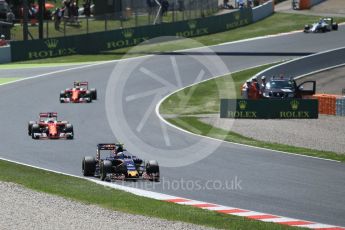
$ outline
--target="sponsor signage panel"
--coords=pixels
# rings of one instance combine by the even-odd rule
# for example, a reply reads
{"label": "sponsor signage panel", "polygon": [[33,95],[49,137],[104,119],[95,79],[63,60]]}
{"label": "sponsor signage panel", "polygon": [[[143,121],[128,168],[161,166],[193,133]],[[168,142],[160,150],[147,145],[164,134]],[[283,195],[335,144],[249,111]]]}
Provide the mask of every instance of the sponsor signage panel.
{"label": "sponsor signage panel", "polygon": [[214,16],[171,23],[164,23],[156,25],[150,25],[124,29],[80,35],[39,40],[19,41],[15,41],[11,42],[12,61],[30,60],[78,54],[88,54],[97,53],[101,51],[111,50],[138,45],[147,40],[161,36],[192,37],[204,35],[224,31],[246,25],[252,23],[252,10],[249,8],[222,15]]}
{"label": "sponsor signage panel", "polygon": [[221,99],[220,112],[220,117],[223,118],[250,119],[318,119],[318,100],[312,99],[269,99],[257,100],[235,99]]}

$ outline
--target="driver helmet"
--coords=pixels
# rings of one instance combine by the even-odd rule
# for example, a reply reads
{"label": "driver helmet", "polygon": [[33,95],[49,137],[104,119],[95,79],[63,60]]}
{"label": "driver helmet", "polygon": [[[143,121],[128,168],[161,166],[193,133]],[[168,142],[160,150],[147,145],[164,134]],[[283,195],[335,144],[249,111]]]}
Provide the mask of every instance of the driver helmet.
{"label": "driver helmet", "polygon": [[54,121],[54,119],[53,118],[49,118],[45,121],[48,123],[53,123]]}
{"label": "driver helmet", "polygon": [[123,144],[118,144],[116,149],[118,153],[119,152],[123,152]]}
{"label": "driver helmet", "polygon": [[117,155],[118,158],[120,159],[124,159],[125,158],[125,154],[124,156],[123,152],[119,152]]}
{"label": "driver helmet", "polygon": [[261,78],[262,81],[266,80],[266,76],[263,75]]}
{"label": "driver helmet", "polygon": [[1,39],[5,39],[5,36],[3,35],[0,36]]}

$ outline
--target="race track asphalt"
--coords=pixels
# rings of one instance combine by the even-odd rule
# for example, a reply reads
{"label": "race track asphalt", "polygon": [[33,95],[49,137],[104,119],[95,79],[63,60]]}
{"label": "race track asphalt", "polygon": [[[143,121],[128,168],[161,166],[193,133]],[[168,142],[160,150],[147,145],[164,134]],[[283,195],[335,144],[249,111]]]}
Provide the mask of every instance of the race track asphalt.
{"label": "race track asphalt", "polygon": [[[220,61],[207,51],[200,49],[191,51],[186,55],[158,55],[121,62],[130,73],[128,80],[118,69],[119,63],[111,63],[76,69],[6,85],[0,87],[0,102],[1,108],[0,117],[2,129],[0,136],[0,157],[75,175],[81,175],[81,160],[84,155],[94,155],[97,143],[114,141],[115,137],[109,125],[106,115],[109,107],[114,106],[114,111],[119,111],[119,116],[111,119],[112,126],[120,128],[115,130],[116,138],[125,142],[127,149],[139,155],[149,155],[167,162],[166,166],[172,166],[175,161],[180,163],[195,158],[203,158],[194,150],[215,146],[212,154],[194,163],[179,167],[161,167],[162,182],[154,184],[150,182],[124,183],[129,186],[133,186],[177,196],[235,207],[329,224],[345,226],[345,165],[341,163],[287,154],[212,140],[191,135],[161,123],[152,106],[171,91],[193,83],[202,68],[206,74],[198,81],[226,73],[219,70],[209,71],[205,66],[210,65],[212,70],[213,61]],[[284,60],[299,56],[303,53],[314,53],[345,46],[345,28],[341,27],[340,31],[322,34],[305,34],[301,33],[212,47],[226,65],[229,72],[232,72],[267,63]],[[61,120],[69,120],[74,126],[76,139],[69,141],[34,141],[27,134],[27,121],[37,119],[38,112],[57,111]],[[59,104],[58,97],[60,90],[70,86],[75,79],[89,81],[90,86],[98,89],[99,99],[90,104]],[[119,92],[122,96],[121,101],[125,105],[106,103],[106,92],[108,80],[112,73],[118,85],[112,85],[115,95]],[[29,77],[34,75],[30,71],[16,70],[0,70],[0,75]],[[171,65],[171,60],[176,60],[181,79],[180,84],[174,73],[174,69]],[[144,94],[163,87],[164,90],[155,98],[155,94]],[[197,59],[210,60],[208,64],[201,65]],[[50,72],[45,69],[36,69],[35,74]],[[234,181],[238,186],[223,187]],[[142,153],[135,151],[143,145]],[[157,75],[144,74],[148,71]],[[147,148],[153,151],[147,154]],[[170,154],[174,149],[176,154]],[[197,147],[190,150],[190,146]]]}

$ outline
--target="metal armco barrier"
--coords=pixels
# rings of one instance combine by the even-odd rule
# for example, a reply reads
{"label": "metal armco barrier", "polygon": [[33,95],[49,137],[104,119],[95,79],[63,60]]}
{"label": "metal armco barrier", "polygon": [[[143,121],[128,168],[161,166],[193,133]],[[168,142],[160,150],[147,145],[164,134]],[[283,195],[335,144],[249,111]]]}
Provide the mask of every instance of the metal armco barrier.
{"label": "metal armco barrier", "polygon": [[273,1],[269,1],[263,4],[258,6],[253,8],[253,22],[256,22],[265,18],[273,14],[274,12],[274,3]]}
{"label": "metal armco barrier", "polygon": [[236,99],[221,99],[220,110],[220,118],[250,119],[318,119],[318,100],[310,99],[266,99],[258,100]]}
{"label": "metal armco barrier", "polygon": [[337,98],[336,103],[336,115],[339,116],[345,116],[345,97],[340,97],[342,98]]}
{"label": "metal armco barrier", "polygon": [[215,33],[224,31],[250,24],[253,18],[251,8],[246,8],[231,13],[203,18],[164,24],[144,26],[132,28],[120,29],[106,32],[102,32],[58,38],[54,38],[42,40],[16,41],[11,42],[12,61],[17,61],[38,59],[78,54],[88,54],[97,53],[101,51],[112,50],[125,47],[134,46],[149,39],[161,36],[192,37]]}
{"label": "metal armco barrier", "polygon": [[0,63],[6,63],[11,62],[11,50],[9,46],[3,46],[5,47],[0,47]]}

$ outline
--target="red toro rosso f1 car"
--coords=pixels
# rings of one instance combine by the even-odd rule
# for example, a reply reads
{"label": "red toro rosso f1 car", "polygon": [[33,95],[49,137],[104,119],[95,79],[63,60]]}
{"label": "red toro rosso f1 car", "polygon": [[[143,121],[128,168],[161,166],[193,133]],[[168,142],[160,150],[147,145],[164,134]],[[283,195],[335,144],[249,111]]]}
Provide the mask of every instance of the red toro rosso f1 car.
{"label": "red toro rosso f1 car", "polygon": [[97,100],[97,93],[96,89],[88,89],[88,82],[74,82],[74,84],[73,88],[68,88],[60,92],[60,102],[63,103],[89,103],[93,101],[91,100]]}
{"label": "red toro rosso f1 car", "polygon": [[[134,156],[124,149],[122,144],[108,143],[110,144],[98,144],[97,147],[96,157],[91,156],[87,156],[83,158],[82,165],[82,171],[84,176],[91,176],[98,177],[102,180],[108,181],[110,182],[116,180],[135,180],[141,179],[155,181],[159,181],[160,175],[158,162],[154,160],[145,161]],[[105,157],[101,157],[101,152],[105,152],[103,151],[108,151],[109,156]]]}
{"label": "red toro rosso f1 car", "polygon": [[73,125],[66,121],[58,121],[57,118],[57,113],[55,112],[48,112],[46,113],[40,113],[39,116],[39,121],[30,121],[28,124],[28,135],[32,137],[34,139],[73,139],[74,136]]}

